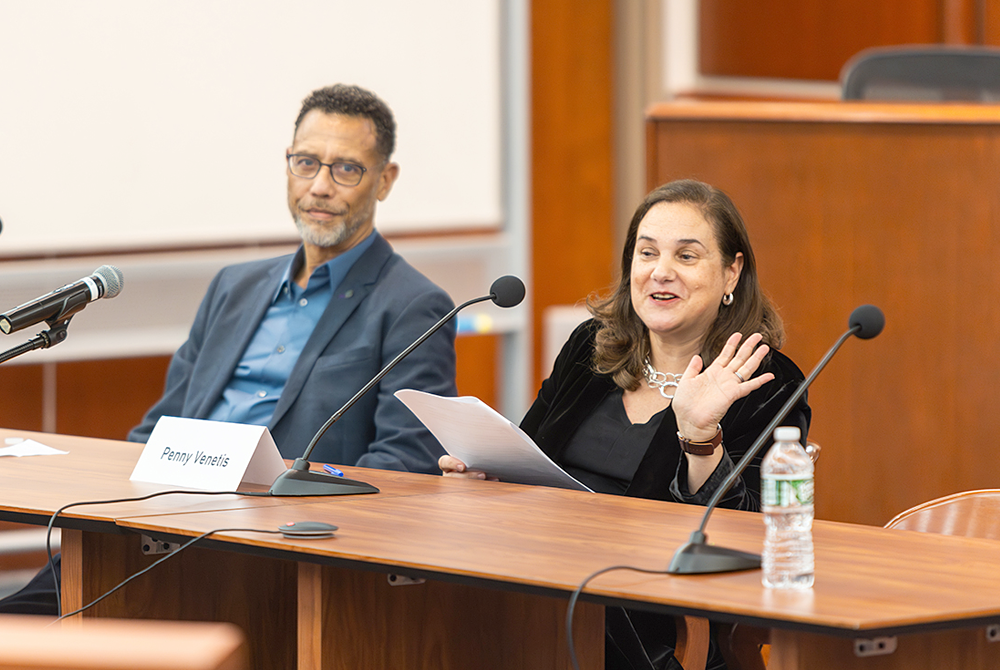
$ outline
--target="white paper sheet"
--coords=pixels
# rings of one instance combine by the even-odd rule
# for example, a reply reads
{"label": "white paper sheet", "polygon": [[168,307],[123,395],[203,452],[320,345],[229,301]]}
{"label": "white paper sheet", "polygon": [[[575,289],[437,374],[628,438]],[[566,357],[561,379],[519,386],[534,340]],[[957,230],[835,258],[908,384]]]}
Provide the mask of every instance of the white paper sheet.
{"label": "white paper sheet", "polygon": [[399,390],[395,394],[424,424],[438,440],[449,454],[461,460],[470,468],[484,471],[504,481],[590,491],[587,487],[560,468],[517,426],[475,397],[443,397],[416,390]]}
{"label": "white paper sheet", "polygon": [[12,456],[16,457],[40,455],[55,455],[66,454],[70,452],[55,449],[42,444],[30,439],[26,439],[11,446],[0,448],[0,457],[5,456]]}

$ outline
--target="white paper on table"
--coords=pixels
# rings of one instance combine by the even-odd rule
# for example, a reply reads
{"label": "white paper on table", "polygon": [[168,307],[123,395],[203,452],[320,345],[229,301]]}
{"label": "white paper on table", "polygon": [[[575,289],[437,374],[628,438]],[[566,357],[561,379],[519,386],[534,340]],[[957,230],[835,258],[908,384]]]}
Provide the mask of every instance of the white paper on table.
{"label": "white paper on table", "polygon": [[0,448],[0,457],[5,456],[12,456],[16,457],[40,455],[52,455],[67,454],[70,452],[58,450],[42,444],[30,439],[27,439],[8,447]]}
{"label": "white paper on table", "polygon": [[449,454],[461,460],[470,468],[484,471],[504,481],[590,491],[590,489],[567,473],[555,463],[517,426],[476,397],[444,397],[420,391],[406,389],[393,394],[412,411],[438,440]]}

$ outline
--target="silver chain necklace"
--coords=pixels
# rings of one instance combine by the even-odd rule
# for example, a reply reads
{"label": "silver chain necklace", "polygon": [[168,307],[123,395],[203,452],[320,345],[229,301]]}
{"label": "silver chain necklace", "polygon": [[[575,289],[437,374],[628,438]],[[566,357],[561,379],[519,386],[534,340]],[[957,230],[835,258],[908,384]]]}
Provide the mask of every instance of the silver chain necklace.
{"label": "silver chain necklace", "polygon": [[664,373],[656,370],[652,367],[649,357],[647,356],[644,361],[643,375],[647,381],[648,387],[658,389],[661,395],[667,399],[673,399],[674,395],[669,395],[664,391],[665,387],[676,388],[683,374]]}

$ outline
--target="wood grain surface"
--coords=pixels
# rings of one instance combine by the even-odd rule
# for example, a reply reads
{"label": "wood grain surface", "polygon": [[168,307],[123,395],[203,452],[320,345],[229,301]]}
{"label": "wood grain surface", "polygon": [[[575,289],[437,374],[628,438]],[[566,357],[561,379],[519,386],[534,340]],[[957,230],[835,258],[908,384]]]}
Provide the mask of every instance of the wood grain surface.
{"label": "wood grain surface", "polygon": [[[699,4],[700,72],[713,75],[825,80],[835,81],[843,64],[858,51],[870,46],[941,42],[947,37],[955,41],[966,34],[965,26],[972,23],[972,16],[960,24],[952,9],[956,0],[882,0],[874,6],[864,0],[759,0],[751,3],[703,0]],[[974,0],[959,0],[964,5],[972,5]]]}
{"label": "wood grain surface", "polygon": [[[665,569],[672,555],[697,526],[703,509],[693,506],[502,483],[451,481],[453,490],[385,498],[373,496],[285,507],[271,507],[118,520],[120,526],[149,530],[159,527],[186,536],[242,520],[268,529],[286,521],[315,520],[339,525],[336,537],[324,540],[292,540],[249,533],[223,533],[222,537],[251,547],[281,548],[318,559],[339,559],[412,575],[491,582],[510,587],[572,591],[590,572],[621,563],[646,569]],[[968,619],[1000,617],[995,595],[1000,579],[984,567],[1000,558],[1000,543],[823,521],[815,523],[816,586],[804,594],[768,590],[761,587],[759,571],[697,576],[645,575],[619,571],[598,577],[586,591],[607,598],[660,604],[665,611],[686,611],[752,618],[776,626],[851,631],[898,632]],[[760,553],[764,526],[759,514],[719,510],[712,517],[707,530],[711,543]]]}
{"label": "wood grain surface", "polygon": [[[327,667],[396,667],[401,657],[425,659],[414,667],[461,667],[449,631],[485,644],[491,639],[529,639],[546,667],[565,667],[555,627],[567,595],[592,572],[615,564],[662,570],[701,519],[703,507],[547,488],[348,468],[383,490],[381,494],[312,499],[246,498],[233,502],[180,503],[172,512],[163,501],[99,507],[86,512],[95,529],[64,531],[64,589],[68,603],[85,602],[154,558],[140,554],[137,533],[184,538],[222,527],[272,530],[289,521],[322,521],[340,526],[333,539],[303,540],[256,532],[221,532],[212,548],[188,549],[97,607],[99,615],[227,620],[246,627],[253,659],[288,659],[298,646]],[[993,568],[1000,560],[1000,542],[824,521],[815,522],[816,584],[805,593],[763,589],[759,571],[690,576],[647,575],[624,570],[603,574],[587,586],[582,610],[584,658],[600,657],[602,604],[627,603],[670,613],[698,614],[725,621],[742,621],[790,632],[781,649],[801,647],[800,633],[838,638],[895,634],[921,640],[933,630],[975,629],[1000,620],[1000,577]],[[759,553],[764,530],[759,514],[717,509],[706,529],[711,543]],[[41,514],[74,493],[75,483],[65,481],[60,496],[40,490],[44,470],[66,469],[54,464],[63,456],[36,458],[35,486],[23,485],[18,506],[0,498],[0,514],[28,510]],[[139,447],[94,439],[51,436],[47,441],[79,453],[104,454],[110,472],[127,472]],[[397,587],[387,585],[387,574],[427,580],[425,584]],[[512,651],[492,664],[473,667],[510,667],[522,658]],[[420,633],[392,627],[414,618],[424,623]],[[80,468],[78,485],[88,493],[93,487],[85,465]],[[273,647],[261,645],[271,645],[277,630],[291,640]],[[983,652],[992,664],[1000,653],[987,645]],[[9,482],[8,462],[0,462],[0,472]],[[331,652],[346,639],[356,640],[347,648]],[[330,653],[341,661],[327,666]]]}

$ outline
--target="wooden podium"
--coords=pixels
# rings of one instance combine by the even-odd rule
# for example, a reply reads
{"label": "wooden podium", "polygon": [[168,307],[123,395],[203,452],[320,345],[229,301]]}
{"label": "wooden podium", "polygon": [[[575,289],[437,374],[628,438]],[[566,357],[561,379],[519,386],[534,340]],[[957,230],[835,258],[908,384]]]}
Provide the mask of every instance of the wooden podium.
{"label": "wooden podium", "polygon": [[[61,518],[65,609],[87,602],[156,558],[141,554],[141,535],[175,541],[215,529],[273,529],[289,521],[316,520],[340,526],[334,539],[297,540],[246,530],[223,530],[164,563],[88,611],[88,616],[229,621],[246,631],[252,668],[569,668],[564,622],[567,597],[589,573],[615,564],[662,570],[699,521],[702,507],[545,488],[344,467],[346,475],[375,484],[383,493],[318,499],[172,495],[141,502],[70,508]],[[616,604],[772,627],[771,668],[983,668],[1000,666],[1000,643],[992,642],[994,625],[1000,623],[999,543],[820,521],[815,525],[816,585],[810,591],[786,593],[762,588],[759,571],[693,576],[646,575],[628,571],[609,572],[592,581],[576,611],[574,636],[583,667],[597,669],[603,664],[603,605]],[[127,481],[141,445],[54,435],[15,433],[70,452],[64,456],[0,460],[0,517],[41,524],[55,508],[73,501],[143,495],[157,487]],[[760,551],[764,527],[757,514],[718,510],[707,528],[712,543],[754,552]],[[855,646],[888,647],[894,636],[895,652],[877,657],[856,656]]]}

